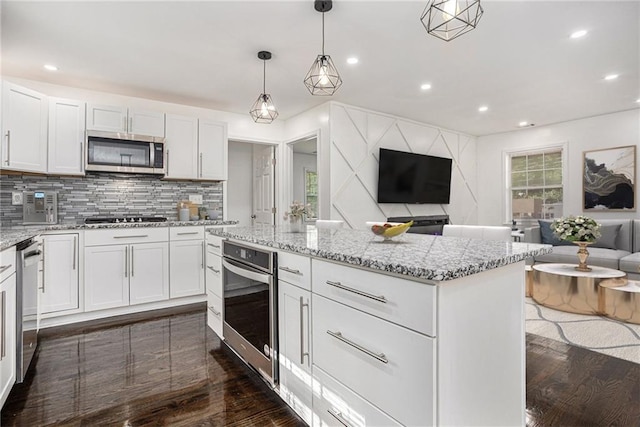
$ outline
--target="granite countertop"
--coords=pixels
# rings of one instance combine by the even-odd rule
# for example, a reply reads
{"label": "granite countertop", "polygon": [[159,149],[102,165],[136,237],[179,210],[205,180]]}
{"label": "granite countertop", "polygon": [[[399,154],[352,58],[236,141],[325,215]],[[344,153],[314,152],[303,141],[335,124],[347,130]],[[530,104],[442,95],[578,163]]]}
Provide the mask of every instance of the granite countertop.
{"label": "granite countertop", "polygon": [[521,261],[528,257],[551,253],[552,247],[548,245],[483,240],[415,234],[405,234],[388,242],[366,230],[334,229],[319,229],[308,225],[305,233],[291,233],[287,228],[269,227],[224,227],[213,229],[209,233],[219,236],[311,256],[427,280],[444,281],[471,275]]}
{"label": "granite countertop", "polygon": [[196,221],[177,221],[134,223],[102,224],[92,224],[88,225],[80,222],[71,222],[52,225],[27,225],[0,229],[0,250],[3,250],[16,244],[26,239],[31,238],[48,231],[67,230],[89,230],[96,229],[129,228],[168,227],[193,226],[218,226],[235,225],[239,221],[229,220],[200,220]]}

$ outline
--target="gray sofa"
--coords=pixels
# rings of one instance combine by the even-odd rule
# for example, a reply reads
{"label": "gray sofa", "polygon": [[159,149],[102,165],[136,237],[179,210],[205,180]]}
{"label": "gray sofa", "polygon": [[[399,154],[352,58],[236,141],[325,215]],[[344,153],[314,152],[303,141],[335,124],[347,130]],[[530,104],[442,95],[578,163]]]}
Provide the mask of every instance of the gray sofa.
{"label": "gray sofa", "polygon": [[[630,279],[640,280],[640,220],[615,220],[596,220],[603,226],[602,230],[606,231],[600,239],[600,244],[606,247],[588,247],[589,257],[587,261],[588,265],[600,266],[625,271]],[[539,256],[534,258],[534,263],[562,263],[577,264],[577,245],[573,244],[554,245],[552,253]],[[525,228],[524,241],[532,243],[550,243],[547,231],[547,240],[543,239],[540,226]],[[620,225],[616,235],[617,225]],[[544,221],[549,223],[552,221]]]}

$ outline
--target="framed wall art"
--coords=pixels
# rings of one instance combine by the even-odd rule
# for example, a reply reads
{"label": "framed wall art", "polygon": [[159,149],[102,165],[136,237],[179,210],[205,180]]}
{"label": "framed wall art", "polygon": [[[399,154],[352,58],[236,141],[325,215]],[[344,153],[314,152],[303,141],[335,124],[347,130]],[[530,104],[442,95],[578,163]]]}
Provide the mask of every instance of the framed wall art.
{"label": "framed wall art", "polygon": [[624,146],[584,152],[583,175],[583,210],[620,211],[636,211],[636,146]]}

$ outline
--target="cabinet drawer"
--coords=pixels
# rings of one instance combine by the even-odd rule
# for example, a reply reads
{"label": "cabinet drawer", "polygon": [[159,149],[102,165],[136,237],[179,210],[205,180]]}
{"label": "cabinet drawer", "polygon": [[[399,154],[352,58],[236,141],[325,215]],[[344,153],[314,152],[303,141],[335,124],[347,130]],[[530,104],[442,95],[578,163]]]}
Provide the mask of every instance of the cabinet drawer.
{"label": "cabinet drawer", "polygon": [[214,236],[210,234],[206,234],[206,242],[207,252],[220,256],[222,255],[222,242],[224,239],[218,236]]}
{"label": "cabinet drawer", "polygon": [[208,252],[207,254],[206,271],[206,287],[208,292],[212,292],[219,297],[222,297],[222,264],[221,257],[212,253]]}
{"label": "cabinet drawer", "polygon": [[4,280],[16,271],[16,249],[14,245],[0,252],[0,282]]}
{"label": "cabinet drawer", "polygon": [[435,340],[404,328],[314,294],[312,298],[313,356],[314,365],[319,367],[350,389],[404,425],[432,425],[434,421],[434,402]]}
{"label": "cabinet drawer", "polygon": [[430,336],[435,336],[436,330],[436,319],[435,306],[436,290],[435,286],[337,264],[314,259],[312,259],[312,274],[313,292],[384,319]]}
{"label": "cabinet drawer", "polygon": [[182,227],[170,227],[169,236],[171,241],[184,240],[200,240],[204,239],[204,226],[184,226]]}
{"label": "cabinet drawer", "polygon": [[314,393],[313,400],[314,419],[313,426],[318,427],[331,426],[342,427],[346,425],[351,426],[400,426],[400,424],[347,388],[317,367],[314,367],[313,374]]}
{"label": "cabinet drawer", "polygon": [[114,244],[127,244],[138,243],[161,242],[168,241],[168,227],[159,228],[149,227],[139,227],[141,228],[111,229],[85,230],[85,246],[109,245]]}
{"label": "cabinet drawer", "polygon": [[286,252],[278,252],[278,279],[300,287],[307,290],[311,291],[311,258]]}
{"label": "cabinet drawer", "polygon": [[223,308],[222,299],[213,293],[207,292],[207,325],[219,336],[217,337],[223,338],[223,325],[222,327],[223,319]]}

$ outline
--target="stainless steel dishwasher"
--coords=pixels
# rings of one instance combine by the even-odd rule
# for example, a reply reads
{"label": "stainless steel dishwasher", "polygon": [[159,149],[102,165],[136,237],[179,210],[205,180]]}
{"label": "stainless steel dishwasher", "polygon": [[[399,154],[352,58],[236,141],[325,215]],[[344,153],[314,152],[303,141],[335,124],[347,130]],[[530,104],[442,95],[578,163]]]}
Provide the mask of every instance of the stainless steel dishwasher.
{"label": "stainless steel dishwasher", "polygon": [[16,244],[17,283],[16,292],[16,338],[17,358],[16,383],[23,382],[29,365],[37,347],[37,324],[36,313],[38,286],[38,264],[43,253],[39,248],[39,244],[36,240],[31,238]]}

